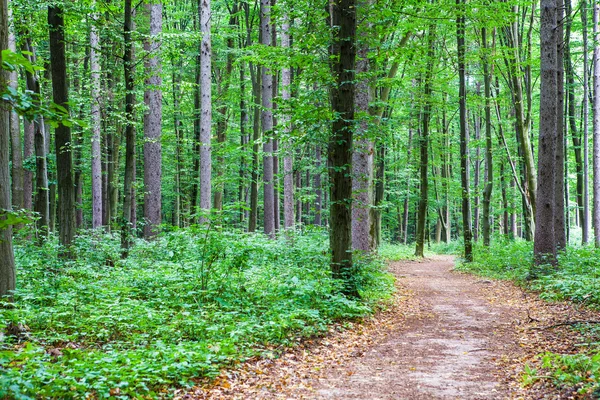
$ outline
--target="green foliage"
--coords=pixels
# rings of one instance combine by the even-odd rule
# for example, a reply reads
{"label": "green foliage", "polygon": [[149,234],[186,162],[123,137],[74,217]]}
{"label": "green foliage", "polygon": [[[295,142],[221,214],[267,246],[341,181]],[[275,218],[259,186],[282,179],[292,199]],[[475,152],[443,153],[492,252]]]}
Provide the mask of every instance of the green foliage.
{"label": "green foliage", "polygon": [[[595,352],[588,354],[569,354],[565,355],[561,354],[547,353],[543,354],[541,360],[542,362],[541,367],[550,374],[543,377],[550,378],[555,385],[561,387],[576,387],[579,394],[591,393],[594,392],[594,398],[598,397],[598,379],[600,376],[600,353]],[[523,383],[526,385],[532,384],[541,378],[537,369],[529,367],[524,370]]]}
{"label": "green foliage", "polygon": [[532,256],[533,252],[532,243],[520,240],[514,241],[503,239],[498,239],[493,241],[491,247],[485,247],[480,243],[475,244],[474,249],[474,261],[470,263],[461,263],[457,265],[457,269],[496,279],[505,279],[514,280],[518,282],[524,282],[529,272],[529,269],[532,264]]}
{"label": "green foliage", "polygon": [[292,238],[273,241],[262,236],[233,232],[208,232],[201,226],[166,233],[152,242],[137,241],[127,260],[120,260],[119,237],[95,232],[77,237],[74,248],[78,260],[65,262],[59,258],[59,247],[54,238],[39,248],[23,244],[16,247],[19,286],[15,294],[15,308],[0,309],[0,330],[10,333],[13,326],[23,326],[30,331],[0,338],[0,368],[4,369],[0,381],[0,398],[88,398],[92,396],[103,398],[157,397],[169,387],[190,385],[194,378],[216,376],[220,368],[256,354],[275,354],[280,347],[294,345],[300,338],[324,332],[330,322],[344,318],[355,318],[368,314],[379,301],[390,295],[393,287],[391,277],[383,271],[381,262],[357,259],[357,282],[363,300],[348,299],[340,294],[339,283],[330,278],[326,234],[321,230],[295,234]]}

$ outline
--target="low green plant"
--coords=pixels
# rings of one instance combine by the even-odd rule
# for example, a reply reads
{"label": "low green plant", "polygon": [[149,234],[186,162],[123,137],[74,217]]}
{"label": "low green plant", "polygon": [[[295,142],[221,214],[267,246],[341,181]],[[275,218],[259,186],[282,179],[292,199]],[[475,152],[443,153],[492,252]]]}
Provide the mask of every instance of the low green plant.
{"label": "low green plant", "polygon": [[119,236],[88,231],[77,238],[74,245],[75,261],[62,261],[56,237],[39,247],[18,243],[15,251],[18,268],[18,284],[14,306],[0,309],[0,330],[9,333],[17,327],[19,332],[0,336],[0,398],[106,398],[161,397],[168,388],[190,385],[198,378],[211,378],[223,367],[258,354],[277,354],[277,349],[297,343],[300,338],[325,332],[333,321],[364,316],[393,292],[393,279],[383,270],[381,261],[357,258],[355,278],[362,299],[349,299],[340,294],[340,283],[330,277],[326,231],[310,229],[275,241],[262,236],[230,231],[207,231],[205,227],[198,226],[164,233],[152,242],[136,241],[127,260],[120,260]]}

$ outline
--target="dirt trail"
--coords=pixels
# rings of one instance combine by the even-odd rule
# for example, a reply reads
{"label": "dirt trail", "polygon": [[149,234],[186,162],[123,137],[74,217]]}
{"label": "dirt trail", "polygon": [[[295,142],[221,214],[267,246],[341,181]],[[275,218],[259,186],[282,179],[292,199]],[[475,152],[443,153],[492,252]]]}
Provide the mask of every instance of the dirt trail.
{"label": "dirt trail", "polygon": [[578,339],[567,327],[546,329],[558,321],[585,318],[588,312],[567,303],[547,303],[507,282],[488,280],[454,271],[453,259],[445,255],[421,260],[390,263],[389,270],[397,276],[398,291],[393,305],[365,321],[332,327],[326,337],[309,340],[273,359],[255,359],[240,365],[237,369],[225,371],[209,386],[200,386],[175,398],[180,399],[276,399],[396,400],[409,399],[561,399],[585,398],[574,394],[572,389],[564,390],[554,387],[544,380],[531,387],[521,388],[520,378],[524,363],[536,363],[536,355],[545,351],[566,352],[578,351],[575,343]]}
{"label": "dirt trail", "polygon": [[512,342],[504,333],[516,317],[514,309],[504,306],[492,305],[480,288],[491,283],[471,276],[450,272],[454,264],[448,256],[418,262],[404,262],[392,264],[391,269],[413,293],[417,306],[407,314],[403,329],[393,333],[388,338],[372,348],[350,366],[332,370],[319,383],[316,388],[317,397],[327,399],[365,399],[365,393],[371,399],[492,399],[506,397],[495,376],[497,372],[493,354],[505,352]]}

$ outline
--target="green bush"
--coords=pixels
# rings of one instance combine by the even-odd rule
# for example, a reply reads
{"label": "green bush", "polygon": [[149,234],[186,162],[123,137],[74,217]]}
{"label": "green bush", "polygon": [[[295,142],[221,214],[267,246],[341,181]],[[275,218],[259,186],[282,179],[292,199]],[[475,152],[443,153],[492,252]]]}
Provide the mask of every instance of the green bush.
{"label": "green bush", "polygon": [[58,256],[59,247],[54,238],[39,248],[25,244],[15,246],[18,269],[18,288],[15,294],[15,308],[0,308],[0,331],[19,325],[30,330],[20,336],[0,336],[0,398],[63,398],[159,396],[165,388],[190,384],[193,378],[215,376],[220,368],[256,354],[272,354],[272,348],[293,345],[300,338],[324,332],[334,320],[360,317],[372,311],[373,307],[392,293],[394,281],[383,270],[381,261],[357,258],[355,277],[362,299],[349,299],[340,294],[340,284],[330,277],[326,232],[320,230],[299,233],[288,239],[270,240],[263,236],[228,231],[208,232],[201,226],[165,233],[152,242],[137,241],[126,260],[120,260],[119,239],[117,235],[87,233],[78,237],[75,243],[76,261],[63,261]]}

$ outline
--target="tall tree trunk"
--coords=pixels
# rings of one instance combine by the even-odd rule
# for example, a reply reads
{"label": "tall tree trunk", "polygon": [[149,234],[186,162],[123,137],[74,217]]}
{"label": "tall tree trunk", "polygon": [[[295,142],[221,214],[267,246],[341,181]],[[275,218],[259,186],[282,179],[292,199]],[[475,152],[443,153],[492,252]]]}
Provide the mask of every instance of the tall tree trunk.
{"label": "tall tree trunk", "polygon": [[331,266],[332,274],[335,279],[342,279],[345,283],[343,291],[346,295],[358,297],[359,293],[351,277],[353,266],[352,251],[352,220],[351,215],[352,181],[350,174],[352,170],[352,157],[354,114],[355,70],[356,52],[355,44],[356,30],[356,0],[341,0],[337,2],[330,2],[330,25],[338,28],[333,30],[333,36],[330,50],[331,60],[331,71],[334,78],[334,82],[330,89],[331,104],[334,117],[328,147],[328,161],[330,181],[330,234]]}
{"label": "tall tree trunk", "polygon": [[588,103],[589,89],[588,67],[589,69],[588,54],[587,25],[587,17],[588,11],[587,4],[587,0],[582,0],[581,5],[581,15],[583,30],[583,105],[582,103],[583,111],[583,207],[582,230],[582,243],[586,245],[589,241],[590,220],[589,199],[589,131],[588,127],[589,115],[589,107]]}
{"label": "tall tree trunk", "polygon": [[470,263],[473,260],[472,251],[471,209],[469,187],[470,183],[469,174],[469,160],[468,145],[469,139],[467,129],[466,98],[465,63],[465,4],[463,0],[455,0],[458,7],[457,24],[457,38],[458,60],[459,84],[459,113],[460,135],[461,174],[462,196],[462,213],[465,260]]}
{"label": "tall tree trunk", "polygon": [[176,65],[173,59],[172,62],[172,90],[173,112],[173,119],[176,142],[176,169],[174,186],[175,196],[173,215],[173,224],[177,227],[183,227],[181,216],[182,212],[182,183],[182,166],[183,144],[183,133],[181,117],[180,97],[181,95],[181,77],[182,63],[180,58]]}
{"label": "tall tree trunk", "polygon": [[149,36],[143,45],[149,56],[145,59],[146,81],[146,86],[144,98],[147,109],[144,119],[144,215],[145,219],[144,232],[144,237],[148,239],[154,237],[158,232],[162,214],[161,184],[162,172],[162,153],[161,142],[162,120],[162,97],[161,58],[159,54],[161,46],[160,40],[156,38],[162,33],[162,3],[145,4],[146,10],[150,17],[150,29]]}
{"label": "tall tree trunk", "polygon": [[[483,242],[484,246],[489,246],[491,233],[490,214],[490,205],[492,200],[493,182],[493,160],[492,137],[491,130],[492,126],[491,107],[491,76],[489,68],[489,60],[487,40],[487,29],[483,26],[481,30],[483,53],[484,90],[485,102],[485,176],[483,198]],[[504,191],[504,199],[506,198]]]}
{"label": "tall tree trunk", "polygon": [[368,50],[367,44],[361,44],[357,52],[356,71],[359,80],[356,85],[354,102],[357,114],[356,128],[354,144],[352,155],[352,197],[352,248],[366,253],[371,252],[371,217],[373,170],[373,143],[369,137],[367,116],[369,109],[370,95],[369,84],[365,75],[369,73]]}
{"label": "tall tree trunk", "polygon": [[429,27],[427,43],[428,52],[427,55],[427,68],[425,74],[423,96],[422,127],[419,140],[420,154],[420,194],[417,219],[416,242],[415,256],[420,257],[424,257],[424,246],[426,230],[428,199],[428,170],[429,128],[431,115],[432,99],[432,79],[435,60],[435,49],[434,45],[435,33],[435,25],[431,24]]}
{"label": "tall tree trunk", "polygon": [[136,147],[135,122],[135,104],[134,71],[135,66],[134,61],[134,49],[131,35],[133,30],[133,12],[131,0],[125,0],[124,19],[124,56],[123,56],[125,88],[126,92],[125,97],[125,138],[126,144],[124,186],[123,195],[123,212],[121,238],[122,256],[127,257],[130,248],[133,242],[133,215],[132,211],[135,201],[134,183],[135,179]]}
{"label": "tall tree trunk", "polygon": [[253,95],[253,129],[252,152],[252,175],[250,191],[250,210],[248,230],[249,232],[253,232],[257,229],[258,215],[258,187],[259,171],[258,160],[260,132],[260,114],[261,84],[260,79],[259,68],[251,64],[249,66],[251,74],[252,89]]}
{"label": "tall tree trunk", "polygon": [[556,94],[557,102],[557,128],[556,139],[555,162],[555,195],[554,199],[555,203],[554,219],[555,239],[555,245],[558,250],[564,250],[566,246],[565,213],[564,179],[565,167],[564,128],[564,106],[565,102],[564,83],[564,69],[563,65],[564,53],[564,43],[563,39],[564,27],[563,22],[564,14],[563,10],[564,4],[564,0],[557,0],[558,5],[557,10],[558,14],[557,19],[559,26],[557,44],[557,90]]}
{"label": "tall tree trunk", "polygon": [[98,52],[100,49],[100,42],[96,24],[98,20],[98,16],[94,14],[92,18],[90,30],[90,57],[91,79],[91,109],[92,127],[91,150],[92,206],[92,228],[96,229],[102,226],[102,221],[103,209],[102,198],[101,131],[101,95],[100,65]]}
{"label": "tall tree trunk", "polygon": [[566,2],[567,24],[566,28],[564,52],[564,59],[567,90],[567,115],[569,131],[573,145],[573,150],[575,158],[576,182],[576,187],[577,215],[580,222],[584,219],[584,183],[582,147],[580,132],[578,133],[576,112],[575,89],[575,75],[572,62],[570,41],[571,35],[571,29],[572,19],[570,2]]}
{"label": "tall tree trunk", "polygon": [[[24,181],[23,156],[21,140],[20,123],[20,118],[15,110],[11,110],[10,115],[10,140],[12,168],[12,204],[15,209],[20,209],[24,208]],[[8,38],[8,49],[16,53],[16,40],[14,30],[10,30],[10,25],[13,21],[11,8],[8,8],[8,23],[9,27]],[[8,76],[8,85],[15,90],[18,88],[18,73],[16,70],[10,72]]]}
{"label": "tall tree trunk", "polygon": [[534,243],[534,257],[536,265],[556,263],[556,252],[554,228],[555,194],[555,156],[557,125],[557,49],[558,41],[557,18],[557,0],[542,0],[540,15],[541,19],[540,32],[541,54],[540,105],[540,125],[538,159],[538,185],[536,213],[536,223]]}
{"label": "tall tree trunk", "polygon": [[[283,118],[284,132],[285,137],[283,143],[284,156],[283,161],[284,187],[283,191],[284,215],[284,229],[289,229],[294,227],[294,202],[293,167],[293,152],[292,147],[293,143],[291,138],[289,138],[292,129],[289,115],[284,114]],[[291,83],[292,73],[290,65],[285,65],[282,69],[281,75],[282,95],[284,103],[288,102],[291,98]],[[290,35],[289,30],[290,28],[289,15],[284,13],[281,35],[281,45],[285,52],[290,50]],[[319,219],[319,223],[315,220],[315,225],[320,225],[320,208],[315,217]],[[317,156],[320,157],[320,149],[317,145]],[[320,207],[320,197],[317,200],[317,207]],[[320,181],[320,174],[318,171],[316,176]],[[289,109],[290,105],[286,103],[286,108]],[[316,160],[319,164],[321,160]],[[320,191],[320,184],[318,189]]]}
{"label": "tall tree trunk", "polygon": [[[11,210],[11,198],[9,161],[10,121],[10,109],[7,102],[0,102],[0,211],[1,209],[0,218],[5,219],[7,210]],[[10,296],[15,289],[16,278],[14,257],[12,243],[12,228],[10,225],[0,230],[0,297]],[[8,6],[7,0],[0,0],[0,49],[4,49],[8,48]],[[9,78],[7,72],[0,68],[0,93],[4,93],[6,89]],[[2,65],[2,56],[0,52],[0,65]]]}
{"label": "tall tree trunk", "polygon": [[[60,243],[68,249],[73,241],[75,233],[75,195],[74,191],[71,131],[70,127],[61,124],[55,130],[58,203],[59,235]],[[49,6],[48,11],[51,69],[53,93],[53,101],[68,110],[68,91],[66,65],[63,10],[55,6]]]}
{"label": "tall tree trunk", "polygon": [[212,58],[211,41],[211,4],[210,0],[200,0],[200,25],[202,36],[201,42],[200,63],[200,79],[201,101],[200,107],[201,111],[200,124],[200,207],[203,213],[201,218],[201,222],[206,222],[207,213],[210,211],[212,198],[211,194],[212,188],[211,184],[212,164],[211,136],[212,118],[212,92],[211,69]]}
{"label": "tall tree trunk", "polygon": [[[264,213],[264,233],[273,239],[275,236],[275,219],[273,161],[273,140],[272,136],[273,126],[273,77],[269,68],[265,66],[261,66],[262,102],[261,124],[264,137],[263,148],[263,191]],[[271,7],[270,0],[261,0],[260,9],[261,39],[261,43],[265,46],[271,46],[272,42],[271,17]]]}
{"label": "tall tree trunk", "polygon": [[[479,190],[480,182],[481,160],[480,162],[481,148],[479,144],[481,136],[481,119],[478,111],[473,113],[473,117],[475,133],[475,140],[476,144],[474,166],[474,195],[473,206],[474,210],[473,227],[473,241],[476,242],[479,240],[480,203],[480,194]],[[477,86],[477,94],[479,97],[480,91],[480,84],[478,81]]]}
{"label": "tall tree trunk", "polygon": [[597,0],[593,0],[593,31],[595,44],[593,55],[594,59],[593,82],[594,89],[593,106],[593,174],[594,222],[594,236],[595,246],[600,248],[600,31],[598,26],[599,22],[600,6]]}
{"label": "tall tree trunk", "polygon": [[[315,160],[316,172],[314,176],[314,184],[316,197],[315,200],[315,214],[314,225],[319,226],[323,224],[322,219],[323,198],[322,189],[322,176],[321,178],[322,160],[321,148],[318,144],[315,149]],[[293,201],[292,206],[293,208]]]}

